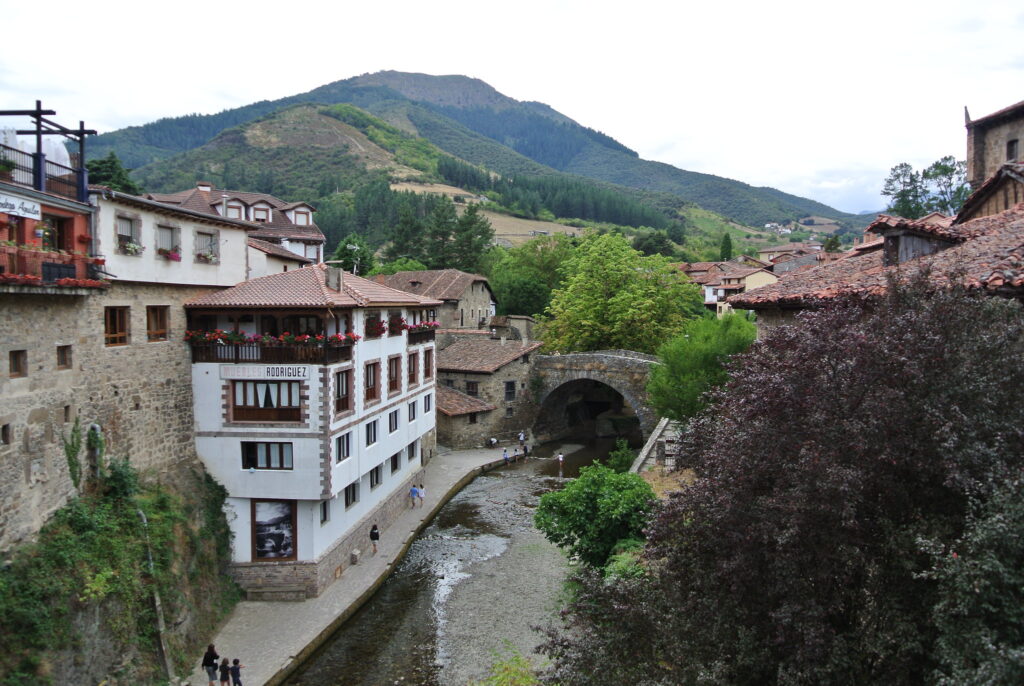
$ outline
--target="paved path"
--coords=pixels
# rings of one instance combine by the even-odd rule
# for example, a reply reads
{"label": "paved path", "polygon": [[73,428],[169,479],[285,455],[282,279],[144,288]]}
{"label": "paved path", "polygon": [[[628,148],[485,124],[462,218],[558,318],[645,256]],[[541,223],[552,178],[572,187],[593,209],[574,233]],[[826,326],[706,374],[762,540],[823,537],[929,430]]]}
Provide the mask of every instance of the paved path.
{"label": "paved path", "polygon": [[[450,452],[436,456],[425,468],[422,480],[428,495],[424,507],[406,510],[389,528],[382,531],[378,555],[363,555],[358,565],[347,567],[343,575],[316,598],[298,602],[243,601],[239,603],[212,641],[220,655],[233,659],[238,656],[246,667],[242,672],[243,683],[250,686],[279,683],[294,665],[329,636],[334,625],[343,621],[363,603],[390,574],[393,564],[398,561],[424,525],[429,522],[440,507],[478,473],[502,462],[500,450],[479,449]],[[197,657],[197,667],[186,683],[195,686],[205,686],[208,682]]]}

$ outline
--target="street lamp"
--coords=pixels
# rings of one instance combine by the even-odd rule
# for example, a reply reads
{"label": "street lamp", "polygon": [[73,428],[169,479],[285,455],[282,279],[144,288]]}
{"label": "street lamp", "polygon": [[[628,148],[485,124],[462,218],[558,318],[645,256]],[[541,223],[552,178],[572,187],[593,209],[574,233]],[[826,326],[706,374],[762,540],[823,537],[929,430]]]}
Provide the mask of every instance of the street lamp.
{"label": "street lamp", "polygon": [[353,275],[358,275],[358,256],[359,246],[354,244],[347,244],[346,247],[347,250],[353,251]]}

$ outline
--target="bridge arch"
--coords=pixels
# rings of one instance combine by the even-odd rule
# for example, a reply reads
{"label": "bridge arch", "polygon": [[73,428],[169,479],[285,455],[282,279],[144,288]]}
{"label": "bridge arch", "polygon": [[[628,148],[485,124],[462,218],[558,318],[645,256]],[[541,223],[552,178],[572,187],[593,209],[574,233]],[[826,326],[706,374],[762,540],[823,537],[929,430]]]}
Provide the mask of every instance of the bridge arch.
{"label": "bridge arch", "polygon": [[606,393],[612,390],[637,417],[642,440],[648,439],[659,418],[648,403],[646,389],[650,366],[658,360],[655,356],[624,350],[607,350],[572,354],[537,356],[533,365],[538,381],[535,386],[535,395],[539,409],[533,432],[541,441],[558,438],[567,431],[572,418],[565,415],[574,411],[572,405],[589,397],[591,403],[605,395],[613,407],[615,399]]}

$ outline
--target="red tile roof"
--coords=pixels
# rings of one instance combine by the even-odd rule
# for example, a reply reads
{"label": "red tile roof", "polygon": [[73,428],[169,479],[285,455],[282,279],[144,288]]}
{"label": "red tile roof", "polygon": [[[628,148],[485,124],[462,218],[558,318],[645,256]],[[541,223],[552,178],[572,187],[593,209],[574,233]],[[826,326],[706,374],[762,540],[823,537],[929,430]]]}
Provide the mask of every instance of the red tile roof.
{"label": "red tile roof", "polygon": [[345,307],[422,306],[426,307],[440,305],[438,301],[399,291],[348,273],[344,273],[341,292],[326,286],[326,265],[318,264],[250,280],[224,290],[200,296],[186,303],[185,307],[202,308],[238,307],[243,308],[270,307],[308,307],[312,308]]}
{"label": "red tile roof", "polygon": [[486,277],[453,269],[439,270],[408,271],[398,272],[393,275],[378,275],[373,278],[378,282],[396,289],[441,300],[457,300],[461,299],[466,290],[474,283],[482,282],[490,288]]}
{"label": "red tile roof", "polygon": [[1016,295],[1024,295],[1024,255],[1024,202],[1005,212],[975,219],[953,227],[963,242],[939,252],[915,258],[898,265],[884,266],[882,250],[859,251],[839,260],[818,266],[803,272],[787,276],[778,282],[728,298],[729,304],[738,309],[759,309],[767,307],[805,307],[845,294],[869,297],[885,293],[890,275],[906,275],[928,268],[931,281],[938,286],[948,285],[951,274],[961,273],[967,286]]}
{"label": "red tile roof", "polygon": [[470,396],[453,388],[439,384],[436,388],[436,406],[438,411],[448,416],[456,416],[495,410],[496,406],[481,399]]}
{"label": "red tile roof", "polygon": [[491,373],[529,353],[541,347],[544,343],[538,342],[523,344],[518,341],[503,341],[487,338],[489,339],[467,339],[457,340],[437,353],[437,367],[439,371]]}
{"label": "red tile roof", "polygon": [[279,245],[255,238],[250,234],[248,241],[248,246],[270,255],[283,259],[288,259],[301,263],[310,264],[312,260],[294,253]]}
{"label": "red tile roof", "polygon": [[900,217],[880,214],[864,231],[882,235],[892,230],[899,230],[922,235],[935,237],[952,242],[959,242],[967,238],[969,234],[952,225],[955,218],[936,213],[932,213],[919,219],[907,219]]}

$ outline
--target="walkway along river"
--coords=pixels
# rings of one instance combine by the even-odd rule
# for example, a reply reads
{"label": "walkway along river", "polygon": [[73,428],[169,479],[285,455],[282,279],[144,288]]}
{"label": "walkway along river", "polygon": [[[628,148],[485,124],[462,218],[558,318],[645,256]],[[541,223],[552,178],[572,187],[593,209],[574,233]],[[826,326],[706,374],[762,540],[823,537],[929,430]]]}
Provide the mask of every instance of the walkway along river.
{"label": "walkway along river", "polygon": [[563,553],[532,526],[533,513],[541,493],[563,486],[553,454],[561,450],[566,454],[563,477],[576,477],[580,466],[604,457],[613,446],[613,440],[600,440],[588,446],[550,444],[538,450],[539,458],[496,470],[477,478],[454,497],[415,541],[393,574],[374,596],[285,682],[293,686],[411,684],[435,686],[462,685],[485,676],[496,651],[503,651],[506,640],[527,655],[542,639],[531,627],[545,624],[559,611],[568,564]]}

